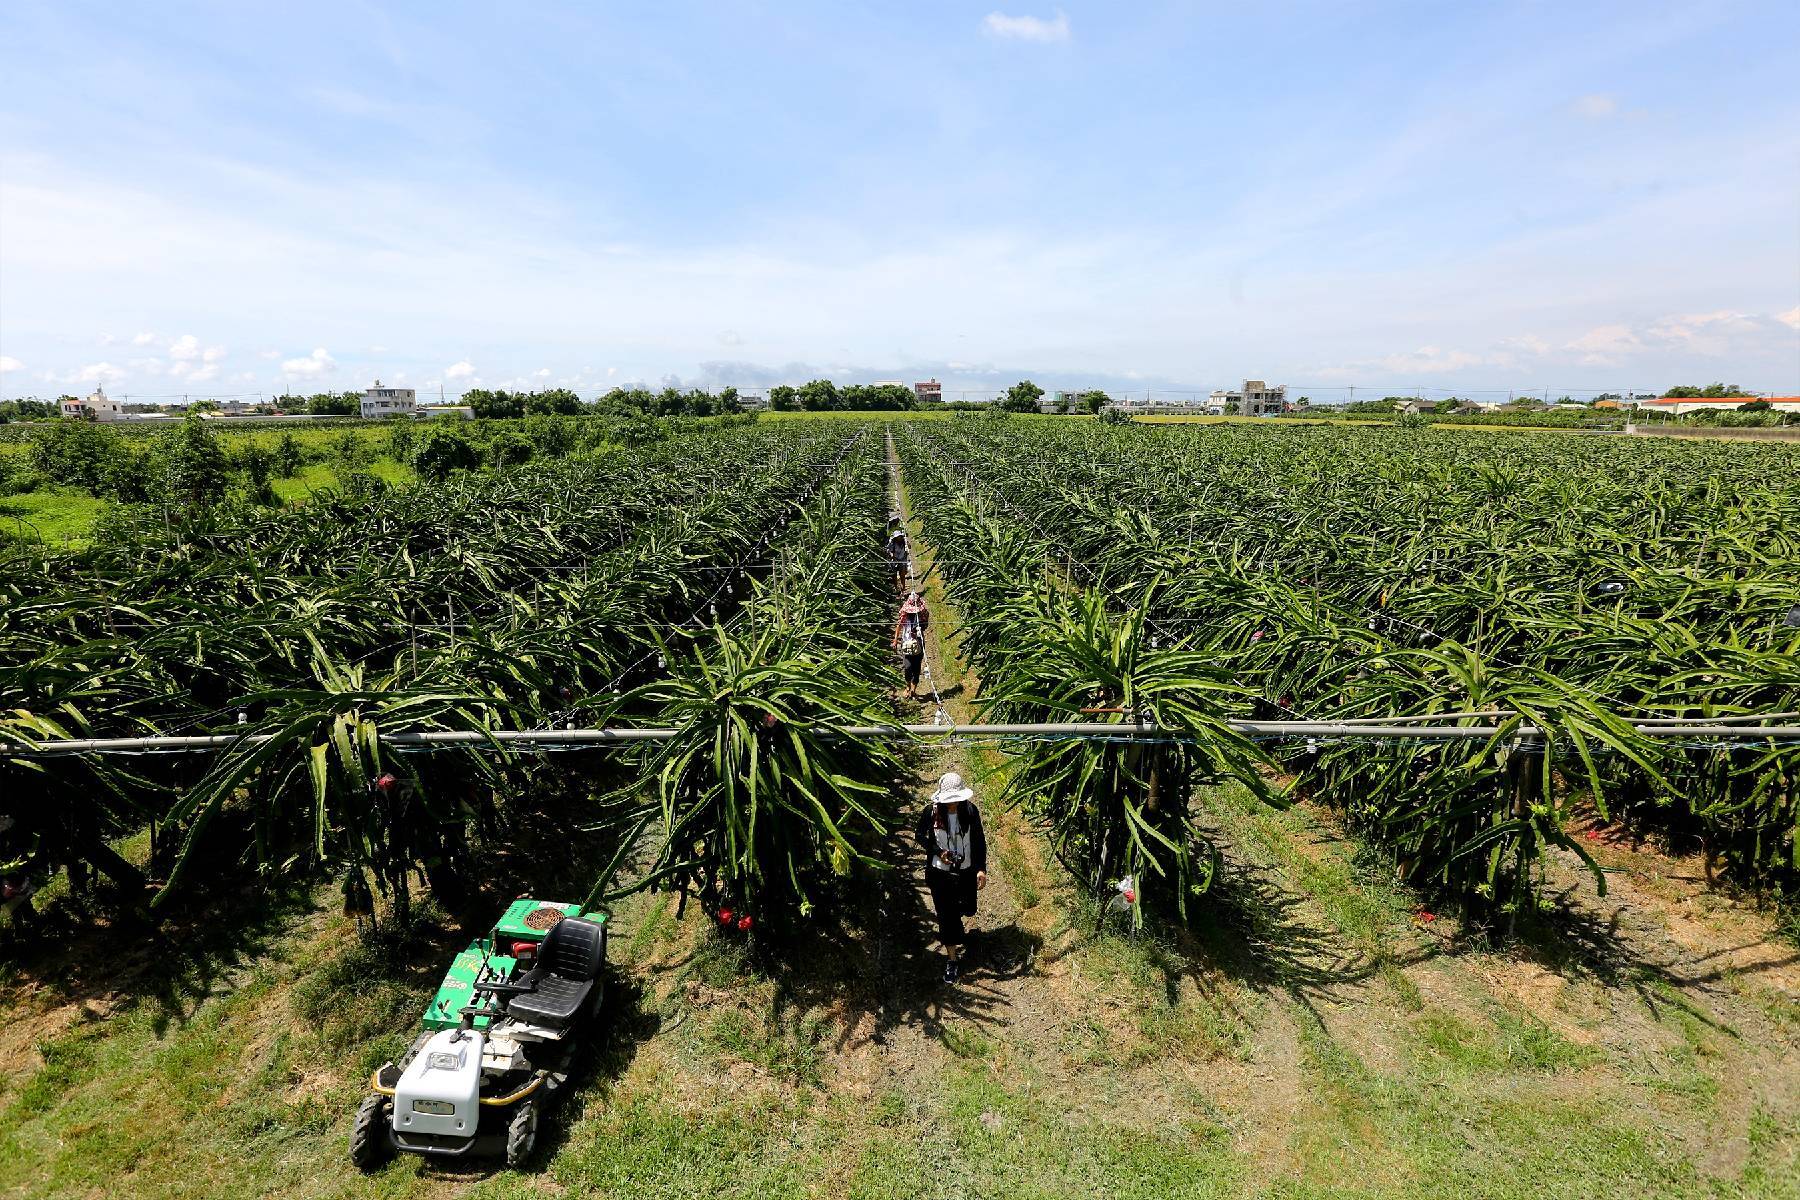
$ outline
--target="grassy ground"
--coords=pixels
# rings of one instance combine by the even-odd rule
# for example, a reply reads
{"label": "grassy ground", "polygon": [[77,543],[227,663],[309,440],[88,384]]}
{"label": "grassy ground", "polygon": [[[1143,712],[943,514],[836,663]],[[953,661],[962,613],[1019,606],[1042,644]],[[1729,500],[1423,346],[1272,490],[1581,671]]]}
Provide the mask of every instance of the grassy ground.
{"label": "grassy ground", "polygon": [[[1139,939],[1104,932],[1025,819],[992,803],[1005,761],[996,750],[944,745],[925,758],[896,818],[908,821],[936,773],[954,767],[977,781],[990,823],[992,873],[962,984],[941,986],[926,907],[903,837],[890,848],[896,871],[865,879],[856,937],[810,945],[781,970],[759,969],[694,911],[679,918],[669,897],[635,896],[617,911],[608,1034],[551,1122],[533,1169],[522,1173],[403,1160],[366,1179],[349,1168],[344,1141],[368,1070],[403,1046],[446,958],[468,934],[440,918],[401,956],[367,950],[347,920],[307,895],[216,907],[210,923],[150,940],[134,931],[91,930],[0,974],[0,1192],[15,1196],[620,1197],[1216,1196],[1327,1197],[1793,1197],[1800,1194],[1800,954],[1772,939],[1764,916],[1704,890],[1696,864],[1636,844],[1593,841],[1613,885],[1603,901],[1576,867],[1551,863],[1547,913],[1506,949],[1487,949],[1429,913],[1310,805],[1274,812],[1233,789],[1203,794],[1204,819],[1229,860],[1193,931]],[[955,653],[955,621],[919,544],[934,621],[927,650],[932,682],[954,717],[966,720],[977,683]]]}
{"label": "grassy ground", "polygon": [[52,545],[80,543],[85,540],[109,502],[79,489],[51,488],[0,496],[0,527],[8,536],[44,542]]}

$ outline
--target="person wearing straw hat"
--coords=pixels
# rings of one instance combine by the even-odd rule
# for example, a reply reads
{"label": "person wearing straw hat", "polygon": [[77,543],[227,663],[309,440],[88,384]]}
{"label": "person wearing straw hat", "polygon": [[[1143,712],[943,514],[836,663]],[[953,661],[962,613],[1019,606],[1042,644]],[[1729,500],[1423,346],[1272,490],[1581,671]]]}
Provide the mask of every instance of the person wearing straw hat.
{"label": "person wearing straw hat", "polygon": [[957,982],[966,934],[965,919],[976,914],[977,892],[986,885],[987,847],[980,814],[973,801],[975,795],[956,771],[943,774],[917,827],[915,836],[927,856],[925,875],[938,920],[938,937],[946,952],[943,980],[947,983]]}
{"label": "person wearing straw hat", "polygon": [[891,518],[886,551],[895,580],[897,590],[905,591],[910,578],[910,546],[908,537],[904,528],[896,518]]}
{"label": "person wearing straw hat", "polygon": [[916,590],[909,593],[900,610],[891,642],[892,648],[899,654],[903,668],[906,696],[910,699],[917,699],[917,688],[921,678],[924,653],[924,635],[929,626],[930,616],[922,594]]}

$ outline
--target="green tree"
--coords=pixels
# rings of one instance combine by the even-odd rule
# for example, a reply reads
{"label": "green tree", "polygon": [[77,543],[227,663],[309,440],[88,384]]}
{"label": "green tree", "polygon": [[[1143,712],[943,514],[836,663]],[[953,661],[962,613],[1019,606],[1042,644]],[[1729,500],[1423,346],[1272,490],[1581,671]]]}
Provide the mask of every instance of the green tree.
{"label": "green tree", "polygon": [[275,457],[272,452],[255,443],[245,446],[238,456],[238,466],[245,477],[250,498],[254,503],[273,506],[279,502],[270,482],[275,467]]}
{"label": "green tree", "polygon": [[800,407],[797,388],[787,385],[776,385],[770,389],[768,396],[770,411],[797,411]]}
{"label": "green tree", "polygon": [[1044,393],[1043,389],[1029,380],[1023,380],[1007,389],[999,403],[1004,410],[1013,412],[1028,413],[1038,411],[1037,403]]}
{"label": "green tree", "polygon": [[596,403],[596,407],[600,412],[616,416],[627,417],[651,412],[655,406],[656,397],[646,389],[615,387],[603,395]]}
{"label": "green tree", "polygon": [[173,501],[193,507],[216,502],[226,494],[229,481],[228,457],[218,437],[199,413],[189,413],[179,428],[164,435],[157,453],[157,463],[165,494]]}
{"label": "green tree", "polygon": [[412,466],[421,479],[430,482],[440,482],[448,478],[454,471],[472,469],[479,465],[480,455],[476,448],[460,434],[444,428],[436,428],[429,431],[419,442],[414,452]]}
{"label": "green tree", "polygon": [[524,412],[528,414],[553,415],[573,415],[583,410],[579,396],[574,391],[564,388],[557,388],[529,394],[523,398]]}
{"label": "green tree", "polygon": [[577,439],[576,424],[565,418],[540,414],[526,417],[523,428],[526,436],[537,454],[550,458],[560,458],[574,451]]}
{"label": "green tree", "polygon": [[1729,385],[1716,382],[1705,386],[1683,385],[1668,389],[1664,394],[1667,398],[1728,398],[1745,397],[1750,395],[1734,384]]}
{"label": "green tree", "polygon": [[488,441],[487,454],[489,463],[496,468],[518,465],[529,461],[533,455],[533,444],[526,436],[515,429],[507,428],[498,432]]}
{"label": "green tree", "polygon": [[120,436],[112,429],[92,422],[58,420],[37,432],[32,442],[31,463],[34,470],[56,484],[100,491],[114,461],[128,453]]}
{"label": "green tree", "polygon": [[373,453],[368,443],[354,430],[344,430],[331,442],[331,455],[339,470],[358,470],[366,467],[372,461]]}
{"label": "green tree", "polygon": [[1102,390],[1089,390],[1080,394],[1079,399],[1080,411],[1091,415],[1099,414],[1111,404],[1111,397]]}
{"label": "green tree", "polygon": [[329,393],[321,393],[310,396],[305,403],[306,412],[317,415],[353,416],[360,411],[360,395],[346,392],[341,394]]}
{"label": "green tree", "polygon": [[815,379],[801,386],[798,392],[800,407],[806,411],[830,411],[839,410],[842,406],[842,399],[835,384],[830,379]]}
{"label": "green tree", "polygon": [[273,457],[273,469],[278,477],[289,478],[297,474],[306,461],[306,455],[301,445],[291,432],[285,430],[276,444]]}
{"label": "green tree", "polygon": [[508,419],[523,416],[525,409],[525,397],[521,394],[511,394],[503,390],[473,389],[463,395],[463,402],[472,409],[474,416],[480,419]]}

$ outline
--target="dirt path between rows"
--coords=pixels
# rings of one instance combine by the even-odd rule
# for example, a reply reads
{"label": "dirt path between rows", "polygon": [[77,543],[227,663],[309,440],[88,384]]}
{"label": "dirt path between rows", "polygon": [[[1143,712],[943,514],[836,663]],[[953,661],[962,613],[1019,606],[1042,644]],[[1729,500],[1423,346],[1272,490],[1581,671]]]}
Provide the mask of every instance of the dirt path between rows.
{"label": "dirt path between rows", "polygon": [[[1126,939],[1096,939],[1077,915],[1074,887],[1023,814],[999,803],[1006,759],[1000,751],[947,739],[932,743],[920,758],[912,801],[904,810],[902,878],[922,914],[930,911],[921,856],[911,840],[911,825],[942,772],[956,771],[975,788],[989,836],[989,884],[981,894],[959,983],[941,983],[942,957],[928,925],[917,929],[918,949],[902,962],[913,978],[886,989],[897,1008],[869,1065],[879,1077],[868,1082],[904,1091],[964,1059],[983,1058],[1030,1078],[1069,1112],[1102,1104],[1112,1120],[1158,1124],[1186,1105],[1193,1089],[1227,1087],[1244,1095],[1261,1088],[1285,1107],[1293,1098],[1297,1059],[1290,1036],[1266,1055],[1259,1047],[1237,1060],[1245,1018],[1239,989],[1211,968],[1152,953]],[[910,502],[891,434],[887,436],[891,506],[904,520],[913,552],[912,586],[923,593],[932,616],[919,702],[898,701],[909,720],[929,722],[940,705],[953,725],[978,720],[979,679],[956,649],[960,622],[937,569],[937,557]]]}
{"label": "dirt path between rows", "polygon": [[[939,1017],[976,999],[989,1021],[1010,1026],[1029,1015],[1031,982],[1038,947],[1023,932],[1024,911],[1015,882],[1001,860],[1019,866],[1017,817],[992,802],[997,790],[993,756],[977,756],[969,747],[945,739],[934,742],[919,766],[919,790],[902,836],[910,850],[911,819],[929,799],[929,792],[944,772],[958,772],[974,789],[990,834],[988,884],[979,895],[977,917],[971,921],[962,981],[953,988],[945,984],[946,1000],[932,1016]],[[979,681],[952,645],[957,623],[936,568],[935,556],[910,505],[891,432],[886,434],[890,504],[903,518],[912,551],[911,587],[922,592],[932,617],[925,639],[925,667],[917,703],[900,696],[900,706],[916,705],[910,719],[929,722],[940,706],[954,725],[971,722]],[[921,902],[929,909],[921,856],[915,853],[904,874]]]}

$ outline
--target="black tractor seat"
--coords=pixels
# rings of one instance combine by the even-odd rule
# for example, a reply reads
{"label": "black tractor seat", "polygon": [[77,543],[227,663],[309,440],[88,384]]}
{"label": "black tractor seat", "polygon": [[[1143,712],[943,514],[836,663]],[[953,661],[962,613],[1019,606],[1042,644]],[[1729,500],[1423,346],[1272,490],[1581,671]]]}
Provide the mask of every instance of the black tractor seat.
{"label": "black tractor seat", "polygon": [[592,993],[604,961],[604,932],[601,924],[567,916],[553,926],[540,947],[536,966],[514,982],[535,990],[510,996],[505,1005],[507,1014],[514,1019],[553,1029],[568,1028],[582,1011]]}

